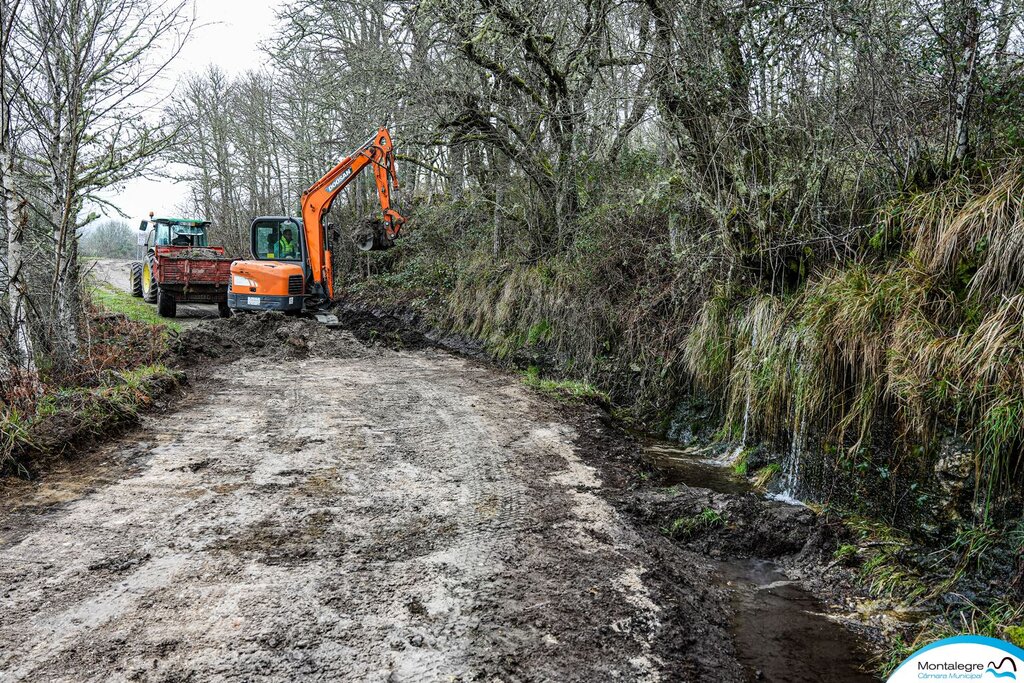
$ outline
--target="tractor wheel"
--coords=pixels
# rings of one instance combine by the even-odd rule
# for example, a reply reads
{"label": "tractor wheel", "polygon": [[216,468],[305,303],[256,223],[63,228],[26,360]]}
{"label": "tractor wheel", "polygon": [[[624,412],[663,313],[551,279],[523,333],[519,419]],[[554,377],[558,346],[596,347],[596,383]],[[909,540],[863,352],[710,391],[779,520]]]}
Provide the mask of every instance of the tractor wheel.
{"label": "tractor wheel", "polygon": [[159,287],[153,276],[152,263],[149,258],[143,263],[142,276],[142,291],[144,300],[149,303],[157,303]]}
{"label": "tractor wheel", "polygon": [[157,288],[156,301],[158,314],[163,317],[172,318],[176,317],[176,300],[172,294],[162,289]]}
{"label": "tractor wheel", "polygon": [[232,316],[232,311],[227,302],[218,302],[218,311],[219,317],[224,318],[228,318]]}
{"label": "tractor wheel", "polygon": [[133,297],[143,297],[143,292],[142,281],[143,267],[141,262],[133,262],[130,264],[129,279],[129,291]]}

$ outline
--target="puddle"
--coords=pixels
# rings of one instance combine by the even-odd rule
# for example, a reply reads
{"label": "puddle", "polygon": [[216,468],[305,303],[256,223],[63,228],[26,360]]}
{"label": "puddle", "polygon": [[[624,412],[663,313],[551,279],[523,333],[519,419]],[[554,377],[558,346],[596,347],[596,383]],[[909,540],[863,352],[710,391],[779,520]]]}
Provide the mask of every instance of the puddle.
{"label": "puddle", "polygon": [[656,439],[644,438],[643,458],[652,466],[659,470],[668,485],[682,484],[710,489],[720,493],[741,494],[753,490],[744,478],[733,471],[726,458],[716,458],[706,450],[693,447],[687,447]]}
{"label": "puddle", "polygon": [[[826,680],[839,683],[867,683],[879,680],[860,670],[866,660],[854,633],[828,618],[820,602],[780,572],[773,563],[762,560],[733,560],[718,562],[718,582],[728,591],[734,617],[731,630],[738,660],[745,669],[747,680],[783,683],[818,683]],[[705,488],[728,494],[743,494],[753,490],[745,478],[734,473],[727,457],[715,458],[706,450],[653,439],[644,439],[644,459],[659,470],[667,483]]]}
{"label": "puddle", "polygon": [[868,683],[879,680],[860,670],[867,658],[858,648],[855,635],[841,625],[827,618],[823,607],[816,599],[775,569],[773,563],[757,560],[720,562],[718,576],[721,585],[727,589],[735,616],[732,627],[737,659],[743,665],[749,681],[768,681],[780,683],[817,683],[825,680],[836,683]]}

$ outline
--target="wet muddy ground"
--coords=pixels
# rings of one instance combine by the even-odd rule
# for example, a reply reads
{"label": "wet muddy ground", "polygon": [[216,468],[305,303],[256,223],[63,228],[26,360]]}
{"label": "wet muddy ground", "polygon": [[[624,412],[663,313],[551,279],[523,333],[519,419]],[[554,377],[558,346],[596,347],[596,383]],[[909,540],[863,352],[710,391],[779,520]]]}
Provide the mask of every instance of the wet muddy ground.
{"label": "wet muddy ground", "polygon": [[617,430],[600,410],[572,408],[530,392],[513,376],[433,349],[395,350],[284,316],[244,316],[191,329],[178,343],[178,353],[205,368],[190,396],[175,408],[145,417],[142,426],[40,482],[0,489],[0,680],[696,681],[821,680],[784,677],[797,670],[817,674],[826,658],[836,663],[830,680],[855,681],[856,652],[839,626],[814,613],[820,606],[765,565],[744,565],[729,558],[751,550],[749,528],[738,529],[739,541],[711,535],[701,543],[680,543],[661,532],[666,518],[712,504],[755,527],[771,519],[767,542],[774,548],[798,548],[809,526],[805,515],[751,502],[753,495],[680,486],[670,490],[641,486],[638,444]]}
{"label": "wet muddy ground", "polygon": [[[347,354],[336,346],[332,358],[246,358],[222,366],[198,388],[203,393],[181,409],[147,417],[141,429],[107,446],[104,460],[123,464],[123,477],[107,477],[82,496],[44,507],[28,496],[5,499],[0,572],[4,618],[0,628],[0,668],[4,680],[288,680],[307,677],[340,680],[697,680],[702,663],[661,657],[674,646],[677,623],[648,576],[660,561],[646,541],[601,497],[602,476],[577,454],[575,426],[559,421],[551,406],[505,375],[437,352],[367,349],[349,336]],[[714,634],[716,626],[700,610],[689,615],[695,633]]]}
{"label": "wet muddy ground", "polygon": [[716,584],[727,591],[729,603],[729,632],[739,661],[748,680],[805,683],[827,680],[848,683],[866,683],[877,679],[865,672],[865,663],[870,660],[870,646],[848,627],[821,601],[784,573],[779,558],[790,558],[814,543],[815,519],[808,509],[780,502],[754,489],[747,479],[734,472],[729,455],[652,438],[642,439],[642,458],[655,468],[660,484],[674,487],[667,507],[686,517],[685,509],[722,512],[723,523],[705,539],[685,538],[679,540],[717,558],[713,573]]}

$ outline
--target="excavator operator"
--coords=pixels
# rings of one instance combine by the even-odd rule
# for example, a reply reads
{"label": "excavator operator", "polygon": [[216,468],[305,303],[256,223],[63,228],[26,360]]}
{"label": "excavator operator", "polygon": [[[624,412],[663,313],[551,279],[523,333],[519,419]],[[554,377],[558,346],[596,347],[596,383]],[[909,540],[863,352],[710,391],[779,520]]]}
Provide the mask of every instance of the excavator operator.
{"label": "excavator operator", "polygon": [[278,259],[293,260],[298,259],[299,255],[297,245],[294,239],[292,230],[286,228],[274,246],[274,257]]}

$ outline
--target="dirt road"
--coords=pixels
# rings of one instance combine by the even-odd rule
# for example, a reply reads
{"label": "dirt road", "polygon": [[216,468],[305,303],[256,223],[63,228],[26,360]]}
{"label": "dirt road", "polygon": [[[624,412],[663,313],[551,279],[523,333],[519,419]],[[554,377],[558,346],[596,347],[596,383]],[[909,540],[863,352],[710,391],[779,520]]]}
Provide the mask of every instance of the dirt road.
{"label": "dirt road", "polygon": [[7,498],[0,520],[0,679],[7,681],[80,680],[636,681],[742,679],[714,615],[722,605],[702,570],[670,557],[682,576],[671,578],[680,594],[662,593],[652,568],[667,561],[602,497],[602,475],[580,459],[578,429],[555,418],[557,407],[504,374],[434,351],[399,352],[366,347],[343,335],[331,358],[245,359],[218,368],[178,410],[146,417],[141,428],[91,456],[89,467],[118,470],[60,505],[40,505],[37,489]]}

